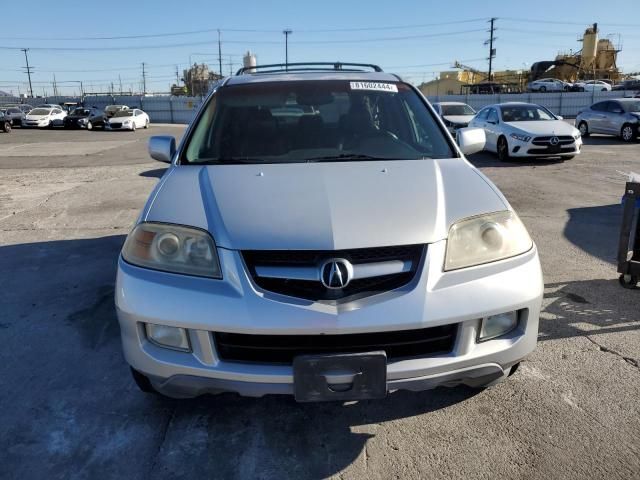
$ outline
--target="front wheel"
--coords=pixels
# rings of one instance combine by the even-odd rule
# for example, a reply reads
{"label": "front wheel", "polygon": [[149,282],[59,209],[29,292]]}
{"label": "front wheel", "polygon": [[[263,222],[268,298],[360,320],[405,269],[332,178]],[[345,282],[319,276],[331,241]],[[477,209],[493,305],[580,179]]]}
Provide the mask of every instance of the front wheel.
{"label": "front wheel", "polygon": [[635,139],[636,135],[636,132],[634,126],[630,124],[626,124],[622,127],[620,136],[624,142],[629,142]]}
{"label": "front wheel", "polygon": [[625,288],[631,289],[635,289],[640,279],[639,280],[638,276],[627,274],[622,274],[624,275],[620,275],[619,280],[620,284]]}
{"label": "front wheel", "polygon": [[497,144],[497,153],[498,159],[502,162],[509,162],[511,158],[510,159],[508,143],[505,137],[500,137]]}
{"label": "front wheel", "polygon": [[146,129],[150,128],[149,127],[149,120],[146,120],[144,127]]}
{"label": "front wheel", "polygon": [[93,130],[93,124],[89,121],[86,126],[86,129],[90,131]]}
{"label": "front wheel", "polygon": [[10,133],[12,128],[10,123],[8,122],[4,122],[3,125],[2,130],[6,133]]}
{"label": "front wheel", "polygon": [[579,130],[582,137],[588,137],[589,135],[589,131],[587,123],[585,121],[581,121],[578,126],[578,130]]}
{"label": "front wheel", "polygon": [[132,376],[137,386],[142,392],[149,393],[157,393],[150,381],[148,377],[134,369],[130,368]]}

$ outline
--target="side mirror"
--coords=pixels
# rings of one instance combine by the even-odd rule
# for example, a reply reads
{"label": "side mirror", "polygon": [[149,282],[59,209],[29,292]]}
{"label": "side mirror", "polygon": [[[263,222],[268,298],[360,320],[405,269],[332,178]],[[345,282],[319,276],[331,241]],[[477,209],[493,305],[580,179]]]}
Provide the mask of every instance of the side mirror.
{"label": "side mirror", "polygon": [[174,136],[152,136],[149,141],[148,148],[149,154],[152,158],[161,162],[170,163],[176,150],[176,142]]}
{"label": "side mirror", "polygon": [[457,142],[460,149],[464,155],[469,155],[483,150],[486,143],[486,137],[484,129],[476,128],[463,128],[458,130],[457,131]]}
{"label": "side mirror", "polygon": [[559,120],[564,120],[564,117],[560,115],[556,115],[556,118]]}

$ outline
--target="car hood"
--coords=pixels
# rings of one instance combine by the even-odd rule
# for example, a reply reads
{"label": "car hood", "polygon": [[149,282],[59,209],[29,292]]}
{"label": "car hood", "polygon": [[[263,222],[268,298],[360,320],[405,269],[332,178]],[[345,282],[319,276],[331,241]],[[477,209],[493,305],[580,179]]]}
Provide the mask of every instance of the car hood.
{"label": "car hood", "polygon": [[562,120],[555,120],[551,121],[530,121],[506,122],[506,124],[515,129],[528,133],[536,135],[572,135],[576,133],[576,129],[570,124]]}
{"label": "car hood", "polygon": [[429,243],[446,238],[450,225],[461,218],[509,208],[507,202],[484,176],[464,160],[463,159],[425,160],[254,165],[200,166],[173,166],[156,188],[142,216],[143,220],[195,226],[210,231],[218,246],[233,249],[298,249],[329,250]]}
{"label": "car hood", "polygon": [[79,115],[76,114],[72,115],[67,115],[65,118],[69,120],[75,120],[89,117],[89,115]]}
{"label": "car hood", "polygon": [[473,119],[475,115],[445,115],[442,117],[446,120],[455,124],[467,124]]}
{"label": "car hood", "polygon": [[51,114],[47,114],[45,115],[27,115],[26,118],[28,120],[38,120],[51,116]]}

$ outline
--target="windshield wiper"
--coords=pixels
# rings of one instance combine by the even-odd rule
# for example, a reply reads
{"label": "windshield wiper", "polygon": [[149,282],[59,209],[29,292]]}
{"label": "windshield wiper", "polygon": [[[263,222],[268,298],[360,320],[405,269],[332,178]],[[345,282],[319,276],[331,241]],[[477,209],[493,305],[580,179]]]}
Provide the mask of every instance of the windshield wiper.
{"label": "windshield wiper", "polygon": [[307,162],[328,162],[335,161],[337,162],[346,160],[353,161],[359,161],[376,160],[380,161],[385,160],[398,160],[395,158],[391,158],[379,157],[363,154],[341,154],[337,155],[330,155],[326,156],[314,157],[306,159]]}
{"label": "windshield wiper", "polygon": [[198,159],[195,161],[189,163],[196,165],[218,165],[241,164],[261,164],[266,162],[254,159],[240,158],[230,157],[232,158],[214,158]]}

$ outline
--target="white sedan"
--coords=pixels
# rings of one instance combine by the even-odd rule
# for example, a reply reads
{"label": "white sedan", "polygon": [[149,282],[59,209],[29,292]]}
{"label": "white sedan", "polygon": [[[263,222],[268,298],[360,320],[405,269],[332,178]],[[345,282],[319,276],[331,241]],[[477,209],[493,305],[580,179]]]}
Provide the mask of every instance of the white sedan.
{"label": "white sedan", "polygon": [[37,107],[29,112],[26,116],[25,121],[25,126],[30,127],[39,127],[41,128],[52,127],[56,125],[63,125],[64,119],[68,113],[60,108],[50,107]]}
{"label": "white sedan", "polygon": [[597,91],[611,91],[612,87],[609,83],[599,80],[588,80],[590,81],[578,82],[573,85],[577,87],[578,91],[584,91],[588,92]]}
{"label": "white sedan", "polygon": [[506,162],[515,157],[560,157],[564,159],[569,159],[580,153],[582,142],[580,132],[574,127],[542,106],[525,103],[510,102],[486,106],[480,111],[469,124],[469,127],[484,128],[486,136],[485,150],[497,153],[499,159]]}
{"label": "white sedan", "polygon": [[542,79],[539,79],[529,83],[528,86],[529,91],[534,92],[558,92],[567,91],[571,88],[567,83],[561,80],[553,78],[546,78]]}
{"label": "white sedan", "polygon": [[131,109],[127,110],[121,110],[116,112],[112,117],[108,119],[105,125],[106,129],[115,130],[127,130],[134,131],[138,128],[148,128],[150,121],[149,117],[146,113],[139,109]]}

